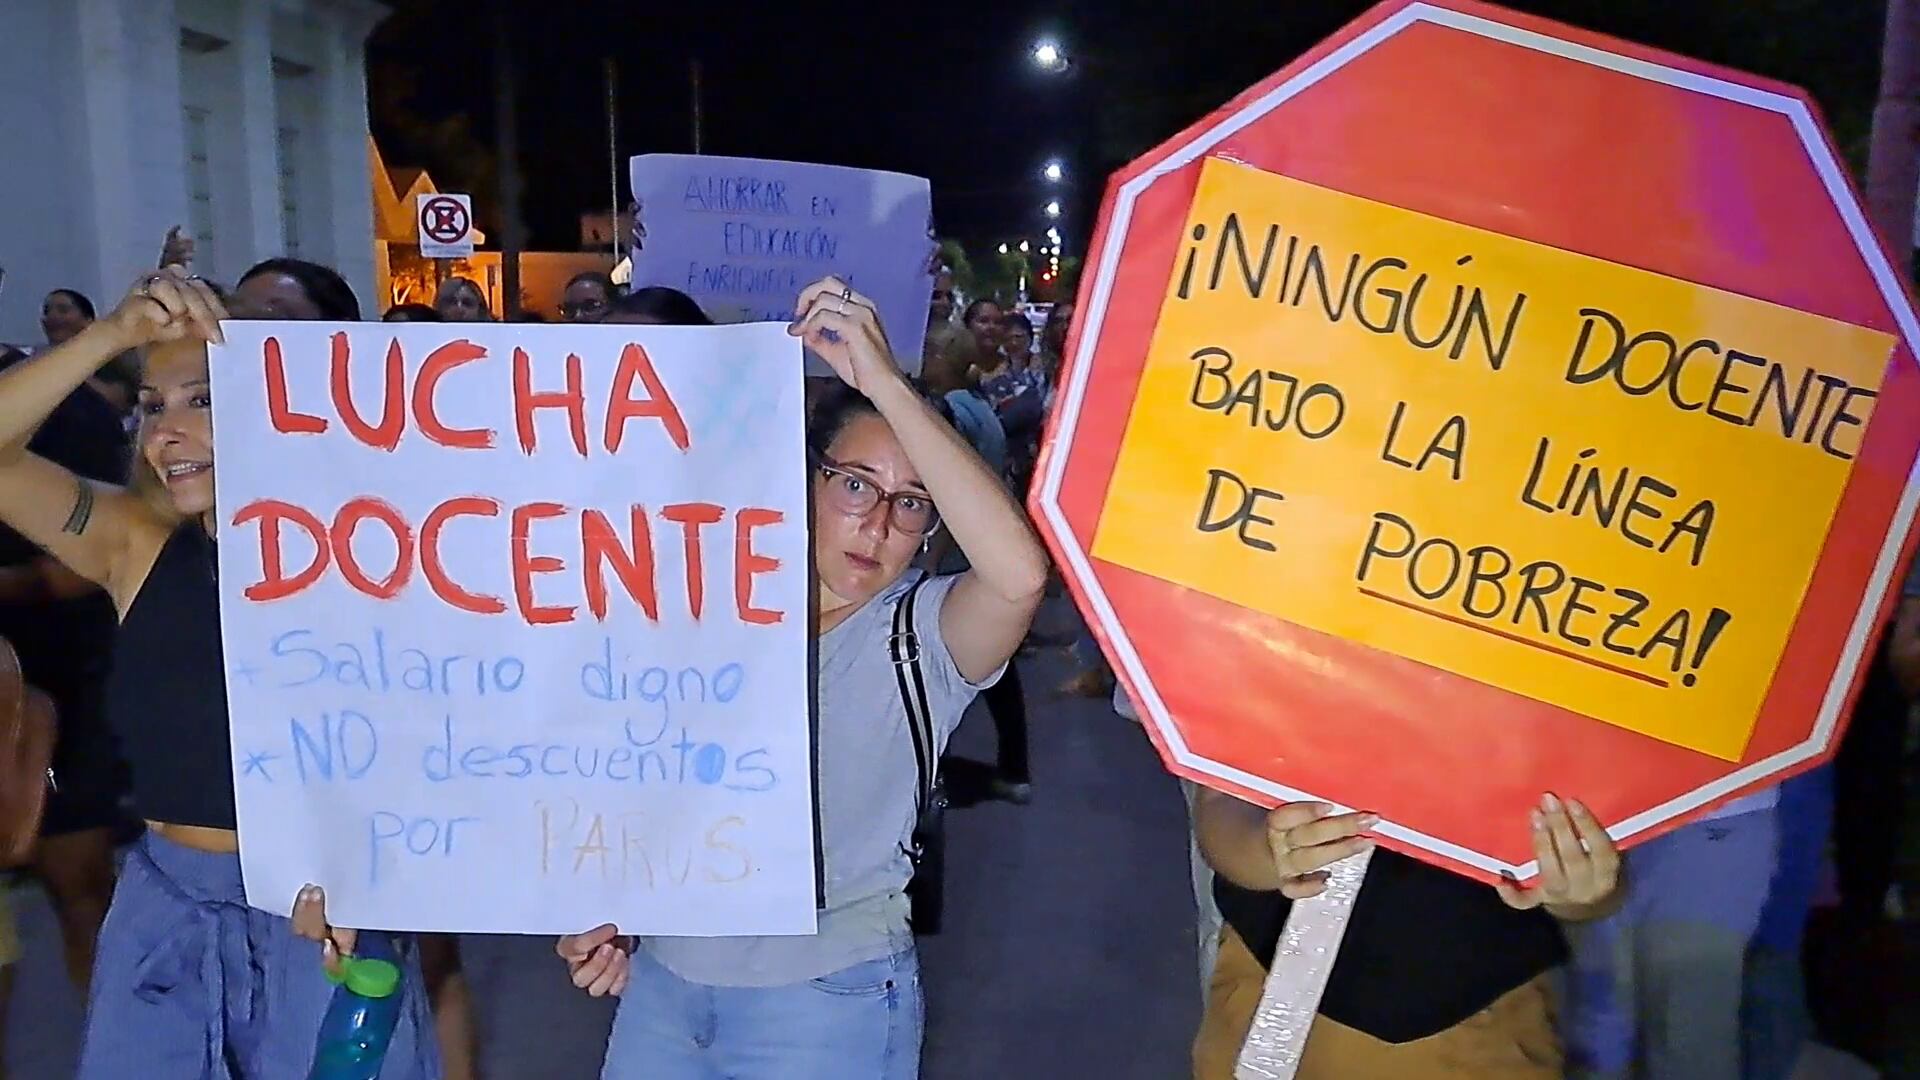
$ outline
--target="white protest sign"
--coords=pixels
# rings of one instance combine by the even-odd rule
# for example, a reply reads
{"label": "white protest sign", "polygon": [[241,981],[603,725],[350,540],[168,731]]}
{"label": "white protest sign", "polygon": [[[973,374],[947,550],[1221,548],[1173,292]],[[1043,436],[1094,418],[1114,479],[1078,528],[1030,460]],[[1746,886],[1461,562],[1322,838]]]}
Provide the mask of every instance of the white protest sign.
{"label": "white protest sign", "polygon": [[307,881],[327,889],[330,920],[345,927],[557,934],[611,922],[634,934],[811,934],[816,898],[808,668],[810,583],[799,344],[779,326],[673,327],[229,322],[213,355],[221,607],[244,878],[249,904],[282,913]]}
{"label": "white protest sign", "polygon": [[416,199],[417,243],[424,258],[469,258],[474,252],[473,222],[470,196],[462,194],[436,194],[419,194]]}
{"label": "white protest sign", "polygon": [[[717,322],[790,321],[794,299],[806,284],[832,273],[874,301],[901,367],[918,373],[931,289],[931,190],[926,179],[895,173],[825,165],[699,155],[653,154],[631,158],[630,181],[639,209],[640,248],[633,254],[633,288],[663,284],[691,295]],[[809,374],[830,374],[822,362],[809,358]]]}

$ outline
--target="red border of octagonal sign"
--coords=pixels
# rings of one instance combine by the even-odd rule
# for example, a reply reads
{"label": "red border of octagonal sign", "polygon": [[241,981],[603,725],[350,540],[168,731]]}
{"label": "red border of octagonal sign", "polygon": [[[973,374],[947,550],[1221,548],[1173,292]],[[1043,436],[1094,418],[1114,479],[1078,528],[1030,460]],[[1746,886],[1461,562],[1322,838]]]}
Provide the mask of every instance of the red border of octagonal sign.
{"label": "red border of octagonal sign", "polygon": [[[1920,415],[1919,320],[1806,98],[1797,90],[1468,0],[1389,0],[1280,72],[1114,176],[1108,187],[1079,299],[1079,315],[1032,497],[1033,513],[1171,769],[1266,804],[1326,795],[1277,783],[1246,767],[1210,758],[1201,732],[1176,726],[1167,698],[1184,696],[1206,708],[1320,708],[1337,727],[1347,706],[1411,709],[1470,687],[1477,708],[1507,708],[1579,736],[1575,753],[1620,763],[1619,791],[1581,792],[1623,844],[1657,835],[1723,801],[1815,764],[1829,756],[1893,595],[1920,493],[1915,457]],[[1900,340],[1858,460],[1746,757],[1737,766],[1649,740],[1547,705],[1313,632],[1091,558],[1091,541],[1201,161],[1211,154],[1404,207],[1888,331]],[[1360,164],[1314,157],[1314,139],[1352,138],[1338,126],[1290,128],[1287,137],[1256,136],[1258,120],[1336,79],[1341,70],[1371,52],[1432,47],[1438,35],[1483,63],[1559,76],[1529,88],[1584,78],[1670,99],[1676,134],[1696,140],[1673,148],[1697,172],[1715,164],[1707,142],[1738,166],[1741,137],[1759,147],[1784,124],[1806,155],[1804,166],[1733,188],[1731,194],[1825,199],[1836,212],[1831,222],[1791,222],[1797,232],[1759,235],[1807,237],[1803,251],[1740,250],[1732,260],[1664,233],[1625,240],[1606,206],[1637,216],[1670,187],[1576,206],[1587,179],[1575,175],[1538,200],[1556,205],[1531,217],[1466,184],[1436,183],[1393,153],[1413,154],[1420,133],[1382,131],[1380,153]],[[1455,779],[1465,763],[1451,762],[1452,775],[1426,784],[1423,798],[1447,800],[1448,838],[1402,824],[1388,789],[1367,801],[1389,819],[1379,831],[1386,845],[1482,878],[1535,875],[1521,828],[1453,826],[1511,810],[1515,821],[1538,792],[1473,792]],[[1227,676],[1237,661],[1271,661],[1276,650],[1308,653],[1335,674],[1298,700],[1231,702]],[[1218,632],[1207,644],[1229,657],[1184,656],[1183,685],[1156,686],[1141,658],[1140,643],[1201,627]],[[1357,726],[1339,734],[1343,753],[1393,752]],[[1279,747],[1254,765],[1267,775],[1299,773]],[[1137,642],[1117,614],[1112,589],[1130,596]],[[1558,740],[1543,737],[1533,766],[1551,773]],[[1661,774],[1672,793],[1653,798],[1646,769]],[[1704,186],[1714,177],[1687,173],[1684,182]],[[1514,100],[1512,110],[1550,106]]]}

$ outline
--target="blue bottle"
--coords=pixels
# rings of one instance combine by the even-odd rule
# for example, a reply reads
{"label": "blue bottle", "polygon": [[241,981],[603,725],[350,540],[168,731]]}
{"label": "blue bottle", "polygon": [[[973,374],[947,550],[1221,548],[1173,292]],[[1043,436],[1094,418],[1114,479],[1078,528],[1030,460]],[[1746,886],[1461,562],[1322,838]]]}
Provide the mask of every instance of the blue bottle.
{"label": "blue bottle", "polygon": [[378,1080],[404,1002],[397,946],[389,934],[361,933],[355,956],[341,958],[342,976],[333,979],[337,986],[321,1025],[314,1062],[308,1080]]}

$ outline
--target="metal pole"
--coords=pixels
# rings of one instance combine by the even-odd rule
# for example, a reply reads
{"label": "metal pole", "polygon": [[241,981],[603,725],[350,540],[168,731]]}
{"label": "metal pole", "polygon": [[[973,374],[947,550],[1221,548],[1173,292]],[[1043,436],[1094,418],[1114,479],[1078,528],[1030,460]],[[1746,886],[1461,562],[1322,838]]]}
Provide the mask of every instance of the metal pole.
{"label": "metal pole", "polygon": [[620,244],[618,182],[616,60],[609,56],[605,66],[607,101],[609,172],[610,241],[613,264],[617,265],[620,258]]}
{"label": "metal pole", "polygon": [[691,108],[693,153],[698,154],[703,152],[702,129],[703,125],[701,81],[701,65],[699,59],[690,59],[689,64],[692,110]]}
{"label": "metal pole", "polygon": [[510,7],[513,0],[496,0],[494,7],[494,46],[496,71],[497,149],[499,163],[502,233],[502,265],[503,317],[512,321],[520,316],[520,292],[519,255],[525,243],[523,226],[520,216],[521,178],[518,166],[517,121],[515,105],[515,68],[511,44]]}

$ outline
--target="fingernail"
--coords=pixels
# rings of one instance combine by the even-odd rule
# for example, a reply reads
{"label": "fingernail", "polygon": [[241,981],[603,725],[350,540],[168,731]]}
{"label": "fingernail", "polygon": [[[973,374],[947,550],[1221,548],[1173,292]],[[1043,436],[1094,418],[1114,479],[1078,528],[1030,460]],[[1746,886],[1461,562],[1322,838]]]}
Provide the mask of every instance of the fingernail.
{"label": "fingernail", "polygon": [[1550,792],[1543,795],[1542,800],[1542,806],[1549,811],[1556,811],[1562,808],[1560,801],[1553,793]]}
{"label": "fingernail", "polygon": [[1567,800],[1568,808],[1575,813],[1582,814],[1587,814],[1588,810],[1581,801],[1574,799]]}
{"label": "fingernail", "polygon": [[1532,827],[1537,830],[1543,830],[1545,827],[1545,818],[1542,812],[1538,810],[1533,810],[1530,815]]}
{"label": "fingernail", "polygon": [[1379,824],[1381,819],[1378,814],[1369,812],[1361,816],[1358,820],[1359,826],[1363,829],[1370,829]]}

